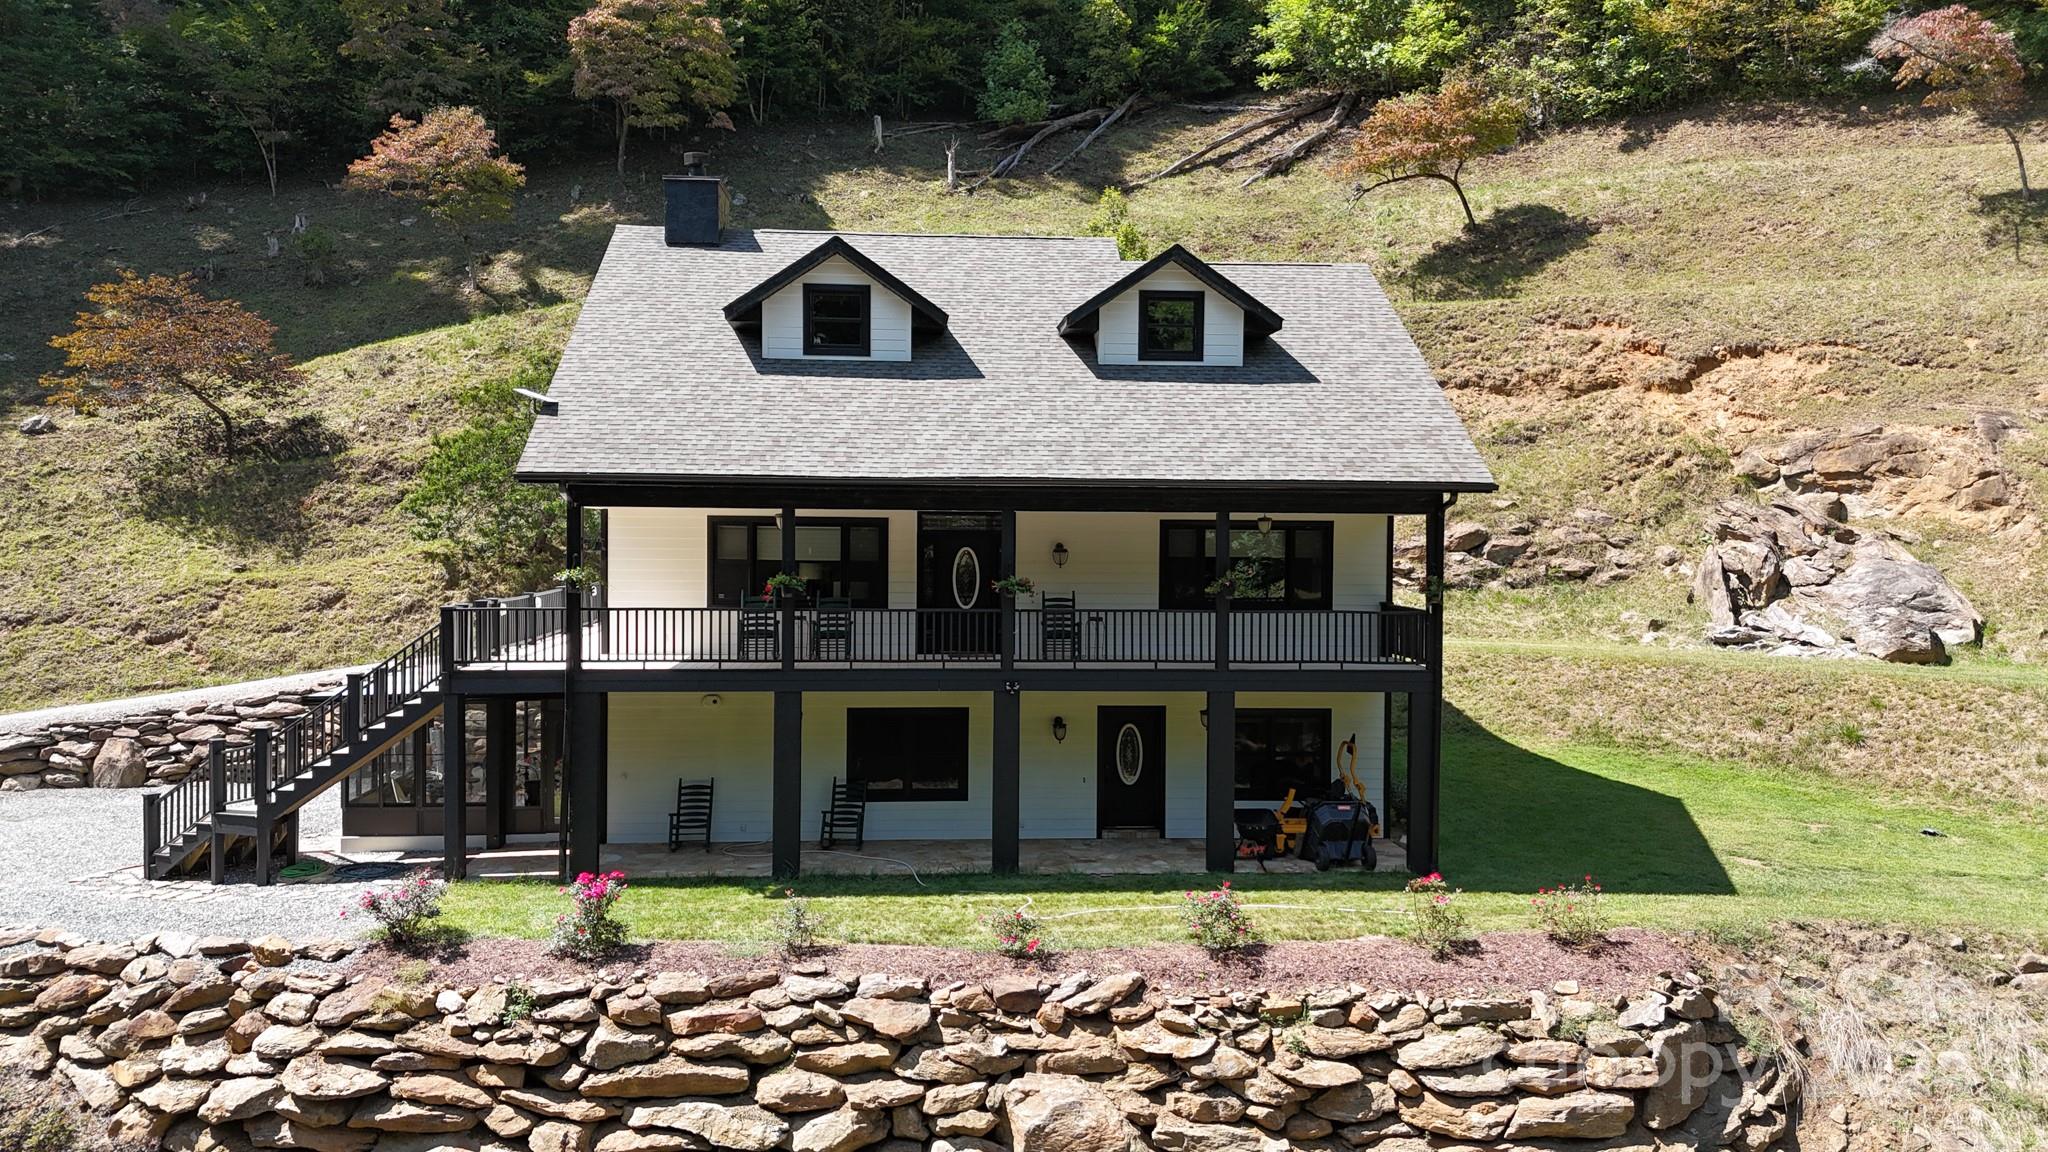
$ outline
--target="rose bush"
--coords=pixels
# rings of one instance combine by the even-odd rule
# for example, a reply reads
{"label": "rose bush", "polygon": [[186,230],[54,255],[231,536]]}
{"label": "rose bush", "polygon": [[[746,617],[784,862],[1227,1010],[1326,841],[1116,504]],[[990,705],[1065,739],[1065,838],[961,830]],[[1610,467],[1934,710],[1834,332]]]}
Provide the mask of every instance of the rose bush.
{"label": "rose bush", "polygon": [[572,898],[572,909],[558,916],[553,929],[551,949],[554,953],[586,961],[601,959],[625,942],[625,925],[613,916],[613,909],[627,887],[625,873],[614,871],[607,873],[580,873],[572,884],[560,890]]}

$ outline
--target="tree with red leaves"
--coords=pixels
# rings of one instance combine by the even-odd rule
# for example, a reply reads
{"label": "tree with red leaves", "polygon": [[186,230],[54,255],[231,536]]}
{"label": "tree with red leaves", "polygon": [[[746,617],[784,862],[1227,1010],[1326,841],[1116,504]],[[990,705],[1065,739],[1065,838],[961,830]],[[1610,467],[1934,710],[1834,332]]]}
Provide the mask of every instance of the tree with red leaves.
{"label": "tree with red leaves", "polygon": [[97,310],[78,313],[73,330],[49,341],[65,353],[69,374],[44,376],[40,382],[51,391],[48,403],[68,405],[80,411],[183,397],[201,404],[220,422],[222,455],[231,459],[236,454],[238,425],[227,404],[232,396],[267,397],[297,386],[303,379],[290,358],[274,349],[275,325],[230,300],[205,297],[191,275],[142,277],[124,270],[120,280],[93,286],[85,297]]}
{"label": "tree with red leaves", "polygon": [[688,123],[687,107],[709,111],[711,124],[731,130],[732,122],[720,108],[738,98],[739,88],[731,48],[721,23],[701,0],[600,0],[571,22],[566,36],[574,65],[573,92],[580,99],[609,101],[612,105],[617,145],[617,172],[622,178],[629,128],[679,127]]}
{"label": "tree with red leaves", "polygon": [[1928,106],[1962,110],[2003,131],[2013,148],[2019,172],[2022,199],[2031,198],[2025,160],[2018,132],[2018,116],[2022,103],[2024,70],[2012,36],[1969,7],[1957,4],[1896,21],[1874,36],[1869,49],[1877,59],[1898,61],[1894,79],[1901,90],[1922,83],[1931,89],[1923,102]]}
{"label": "tree with red leaves", "polygon": [[1374,182],[1357,188],[1357,196],[1390,184],[1427,178],[1448,184],[1458,196],[1469,229],[1477,224],[1460,179],[1466,161],[1510,147],[1518,138],[1526,118],[1523,107],[1512,98],[1491,95],[1476,81],[1452,78],[1433,93],[1417,93],[1380,101],[1361,126],[1345,171],[1370,177]]}
{"label": "tree with red leaves", "polygon": [[[523,167],[498,153],[495,136],[480,113],[469,107],[431,109],[418,123],[394,114],[389,129],[373,141],[370,154],[351,163],[343,186],[348,189],[379,192],[418,202],[427,214],[458,229],[467,250],[470,224],[510,218],[514,195],[525,183]],[[476,257],[472,250],[465,269],[470,287],[482,290],[476,279]]]}

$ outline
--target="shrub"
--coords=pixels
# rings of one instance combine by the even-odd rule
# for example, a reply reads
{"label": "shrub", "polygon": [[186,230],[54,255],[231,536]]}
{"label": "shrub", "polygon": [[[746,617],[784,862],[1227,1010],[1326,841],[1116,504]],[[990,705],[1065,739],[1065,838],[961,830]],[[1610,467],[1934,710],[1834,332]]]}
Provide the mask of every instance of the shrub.
{"label": "shrub", "polygon": [[530,1017],[537,1007],[535,996],[530,987],[522,983],[515,981],[506,986],[504,1007],[499,1013],[497,1022],[502,1026],[521,1022]]}
{"label": "shrub", "polygon": [[1028,903],[1004,912],[981,916],[978,921],[991,933],[1000,954],[1015,959],[1040,959],[1050,954],[1051,950],[1045,939],[1044,923],[1029,909]]}
{"label": "shrub", "polygon": [[1608,929],[1607,915],[1601,906],[1602,886],[1588,873],[1582,881],[1539,890],[1532,902],[1548,936],[1560,942],[1577,947],[1587,947],[1604,940]]}
{"label": "shrub", "polygon": [[608,873],[581,873],[572,884],[560,890],[572,898],[572,910],[558,916],[553,929],[551,949],[554,953],[586,961],[600,960],[625,942],[625,926],[611,914],[615,905],[627,886],[625,873],[615,871]]}
{"label": "shrub", "polygon": [[1456,906],[1455,899],[1461,891],[1448,887],[1440,873],[1434,873],[1411,880],[1406,887],[1417,940],[1438,960],[1447,959],[1468,936],[1463,911]]}
{"label": "shrub", "polygon": [[793,889],[784,888],[783,903],[773,917],[772,924],[780,949],[785,955],[793,957],[804,955],[817,949],[823,923],[808,899],[797,895]]}
{"label": "shrub", "polygon": [[[397,886],[388,889],[366,888],[357,899],[357,911],[367,914],[379,923],[385,940],[395,947],[406,948],[419,946],[428,936],[430,922],[441,914],[440,900],[447,884],[430,870],[422,869],[403,879]],[[350,912],[343,910],[342,917],[347,918]]]}
{"label": "shrub", "polygon": [[62,1107],[48,1104],[0,1121],[0,1148],[10,1152],[71,1152],[83,1144],[79,1131]]}
{"label": "shrub", "polygon": [[1029,37],[1022,22],[1013,21],[1003,26],[984,66],[984,88],[977,105],[980,117],[1006,124],[1031,122],[1045,119],[1049,112],[1051,83],[1037,45]]}
{"label": "shrub", "polygon": [[1180,916],[1194,941],[1211,953],[1226,953],[1241,950],[1256,942],[1257,931],[1249,915],[1244,909],[1230,883],[1226,881],[1210,892],[1186,891]]}
{"label": "shrub", "polygon": [[1114,238],[1121,259],[1142,261],[1149,257],[1149,248],[1142,234],[1129,218],[1128,198],[1117,188],[1105,188],[1100,194],[1093,213],[1082,229],[1085,235]]}

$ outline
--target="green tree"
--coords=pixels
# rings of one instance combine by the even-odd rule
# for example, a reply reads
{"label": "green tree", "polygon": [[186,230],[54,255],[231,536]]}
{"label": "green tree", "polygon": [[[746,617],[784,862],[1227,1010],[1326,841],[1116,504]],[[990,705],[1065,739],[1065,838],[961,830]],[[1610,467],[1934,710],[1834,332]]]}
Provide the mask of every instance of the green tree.
{"label": "green tree", "polygon": [[1315,86],[1351,91],[1388,91],[1435,79],[1463,56],[1476,35],[1468,16],[1454,0],[1272,0],[1258,35],[1267,48],[1256,58],[1263,70],[1258,82],[1265,87]]}
{"label": "green tree", "polygon": [[820,19],[809,0],[727,0],[718,10],[734,52],[734,60],[749,115],[755,123],[764,122],[779,103],[791,99],[819,101],[823,91],[821,81],[827,74]]}
{"label": "green tree", "polygon": [[138,56],[130,52],[92,4],[70,0],[6,0],[0,3],[0,144],[0,191],[10,195],[132,187],[169,158],[170,119],[146,99],[148,78]]}
{"label": "green tree", "polygon": [[399,506],[414,533],[444,565],[452,583],[480,593],[513,593],[543,587],[561,565],[566,506],[558,491],[514,480],[514,472],[533,420],[530,404],[515,394],[515,389],[545,390],[553,365],[538,361],[504,378],[484,383],[462,394],[457,403],[469,422],[461,429],[437,436],[415,482]]}
{"label": "green tree", "polygon": [[617,148],[617,172],[622,177],[630,127],[677,127],[689,123],[688,109],[695,108],[713,114],[713,122],[732,127],[720,110],[738,96],[738,81],[731,50],[721,23],[700,0],[599,0],[569,24],[567,39],[574,66],[573,91],[579,99],[607,101],[612,106]]}
{"label": "green tree", "polygon": [[984,64],[984,86],[976,106],[981,118],[1007,124],[1044,120],[1048,114],[1051,98],[1051,83],[1037,45],[1030,40],[1022,23],[1014,20],[1004,25]]}
{"label": "green tree", "polygon": [[169,21],[192,79],[205,98],[213,143],[226,153],[239,140],[242,147],[253,146],[260,159],[273,197],[278,189],[280,147],[300,139],[296,124],[301,114],[316,111],[322,98],[331,98],[332,61],[342,28],[339,21],[322,21],[334,9],[294,0],[214,0],[175,10]]}
{"label": "green tree", "polygon": [[480,48],[462,37],[458,20],[446,0],[337,0],[353,31],[339,51],[359,65],[364,75],[363,103],[379,118],[396,115],[418,120],[433,108],[465,103],[470,95],[470,80],[479,62]]}

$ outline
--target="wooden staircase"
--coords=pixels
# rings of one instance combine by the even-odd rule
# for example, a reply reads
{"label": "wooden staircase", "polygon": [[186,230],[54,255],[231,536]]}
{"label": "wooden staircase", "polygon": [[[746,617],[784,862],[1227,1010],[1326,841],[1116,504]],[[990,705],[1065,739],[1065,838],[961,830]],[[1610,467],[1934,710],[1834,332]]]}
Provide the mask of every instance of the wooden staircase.
{"label": "wooden staircase", "polygon": [[248,744],[232,745],[218,739],[209,746],[206,766],[170,788],[144,795],[144,870],[151,880],[196,873],[203,862],[213,883],[222,882],[230,857],[245,851],[253,855],[258,884],[269,884],[272,862],[281,849],[287,863],[296,856],[298,810],[441,713],[442,633],[436,626],[369,671],[349,675],[342,691],[315,705],[289,725],[269,730]]}

